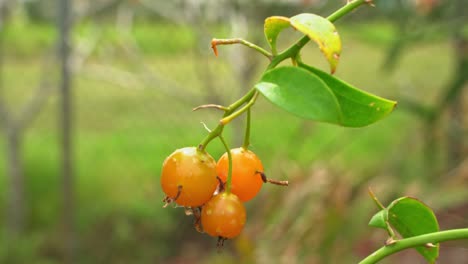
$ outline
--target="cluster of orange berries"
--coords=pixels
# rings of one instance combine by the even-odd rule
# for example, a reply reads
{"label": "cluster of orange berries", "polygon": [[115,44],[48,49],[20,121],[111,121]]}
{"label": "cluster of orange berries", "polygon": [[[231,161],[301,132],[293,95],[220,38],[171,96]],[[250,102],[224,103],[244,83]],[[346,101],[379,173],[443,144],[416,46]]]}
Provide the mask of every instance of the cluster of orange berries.
{"label": "cluster of orange berries", "polygon": [[255,197],[260,190],[264,182],[270,182],[281,185],[287,185],[287,181],[280,181],[268,180],[265,176],[262,163],[255,153],[244,148],[231,149],[232,163],[232,178],[230,191],[224,188],[228,179],[229,163],[228,154],[224,153],[217,162],[207,152],[196,147],[186,147],[175,151],[165,159],[162,169],[161,182],[162,189],[166,195],[164,201],[166,205],[172,202],[184,207],[195,215],[195,225],[197,229],[218,238],[221,243],[227,239],[233,238],[240,234],[246,221],[246,211],[243,203],[248,201]]}

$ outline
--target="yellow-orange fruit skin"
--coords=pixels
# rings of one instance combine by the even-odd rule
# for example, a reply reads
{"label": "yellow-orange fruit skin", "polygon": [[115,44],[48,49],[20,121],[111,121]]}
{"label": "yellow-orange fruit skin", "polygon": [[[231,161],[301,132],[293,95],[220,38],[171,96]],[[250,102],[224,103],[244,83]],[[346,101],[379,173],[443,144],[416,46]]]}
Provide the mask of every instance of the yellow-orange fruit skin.
{"label": "yellow-orange fruit skin", "polygon": [[175,198],[179,191],[181,185],[180,194],[174,202],[182,206],[189,206],[193,207],[200,206],[207,202],[212,196],[218,184],[216,176],[216,162],[207,152],[198,150],[196,147],[186,147],[175,151],[165,159],[162,169],[161,178],[161,186],[165,194],[171,198]]}
{"label": "yellow-orange fruit skin", "polygon": [[[261,176],[259,173],[264,171],[263,166],[260,160],[254,152],[241,148],[236,148],[231,150],[233,168],[232,171],[232,186],[231,192],[237,195],[241,201],[246,202],[250,200],[256,196],[260,190],[263,184]],[[227,182],[228,170],[229,166],[227,153],[224,153],[222,157],[218,160],[217,167],[217,173],[223,182]]]}
{"label": "yellow-orange fruit skin", "polygon": [[211,236],[227,238],[233,238],[239,235],[243,229],[246,221],[246,211],[244,206],[240,199],[235,194],[223,192],[215,196],[205,204],[202,210],[201,219],[202,226],[204,231]]}

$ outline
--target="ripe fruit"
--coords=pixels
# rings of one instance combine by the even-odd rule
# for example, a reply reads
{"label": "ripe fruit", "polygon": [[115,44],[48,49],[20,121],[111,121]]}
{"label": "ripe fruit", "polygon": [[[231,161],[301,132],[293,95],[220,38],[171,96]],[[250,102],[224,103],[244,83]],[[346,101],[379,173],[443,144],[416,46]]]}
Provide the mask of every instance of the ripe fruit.
{"label": "ripe fruit", "polygon": [[[245,202],[250,200],[255,197],[262,187],[263,181],[260,173],[263,173],[263,166],[259,158],[252,151],[242,148],[236,148],[231,150],[233,168],[232,169],[232,186],[231,192],[237,195],[241,201]],[[216,168],[218,175],[224,183],[227,181],[228,171],[229,165],[227,152],[219,160]]]}
{"label": "ripe fruit", "polygon": [[166,195],[180,205],[193,207],[200,206],[207,202],[212,196],[218,184],[216,173],[216,162],[208,153],[195,147],[186,147],[175,151],[165,159],[162,170],[161,181],[162,188]]}
{"label": "ripe fruit", "polygon": [[229,238],[233,238],[240,234],[246,221],[246,210],[239,198],[235,194],[223,192],[215,196],[205,204],[202,210],[201,219],[203,230],[210,235],[216,237]]}

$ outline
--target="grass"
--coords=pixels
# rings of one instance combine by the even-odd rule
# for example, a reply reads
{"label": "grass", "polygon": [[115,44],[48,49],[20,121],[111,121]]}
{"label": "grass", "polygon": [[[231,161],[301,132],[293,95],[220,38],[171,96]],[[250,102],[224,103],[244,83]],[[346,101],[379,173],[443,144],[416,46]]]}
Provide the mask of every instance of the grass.
{"label": "grass", "polygon": [[[144,59],[137,63],[125,58],[118,33],[109,25],[103,26],[104,36],[96,52],[74,79],[74,135],[76,182],[78,203],[77,220],[80,232],[89,241],[104,239],[106,227],[111,229],[109,245],[99,245],[106,250],[119,247],[124,260],[135,262],[180,254],[180,248],[167,246],[176,244],[183,238],[193,241],[194,232],[177,233],[178,227],[191,225],[189,218],[180,219],[180,210],[161,209],[163,195],[159,187],[158,177],[163,159],[176,148],[198,144],[206,133],[200,122],[206,122],[210,128],[215,125],[220,114],[205,110],[193,113],[190,108],[206,102],[205,84],[194,70],[206,59],[213,68],[206,70],[212,77],[220,97],[227,101],[232,99],[238,88],[223,55],[217,59],[196,57],[192,51],[195,37],[188,28],[149,24],[136,27],[132,33],[142,48]],[[260,99],[253,112],[252,148],[263,160],[268,173],[273,178],[288,178],[288,167],[274,172],[267,168],[277,168],[280,161],[293,161],[305,169],[316,163],[325,163],[344,173],[352,183],[379,170],[388,158],[399,154],[397,147],[405,144],[402,135],[415,133],[420,127],[414,118],[399,110],[381,122],[365,128],[349,129],[301,120],[274,107],[265,100]],[[382,72],[379,67],[385,51],[355,37],[344,39],[344,53],[337,75],[362,89],[397,100],[402,95],[411,96],[427,103],[433,102],[450,73],[449,47],[447,43],[426,44],[408,53],[394,73]],[[56,233],[60,217],[60,185],[59,167],[58,94],[53,94],[48,103],[25,135],[23,154],[26,169],[30,232],[41,237]],[[6,47],[12,50],[7,55],[3,74],[6,98],[11,109],[18,111],[30,95],[40,78],[38,54],[44,49],[51,48],[55,35],[50,27],[39,25],[32,27],[15,25],[6,30]],[[138,74],[142,63],[167,80],[176,81],[181,87],[168,86],[166,82],[146,83],[136,82],[127,84],[105,81],[95,76],[92,66],[105,64]],[[326,67],[321,54],[311,45],[305,49],[304,61]],[[93,25],[79,25],[76,37],[87,38],[94,33]],[[207,148],[216,159],[224,152],[220,143],[216,141]],[[415,142],[405,153],[409,159],[420,154],[419,147]],[[3,206],[5,200],[6,178],[0,176],[0,192]],[[144,245],[138,241],[140,232],[149,234],[149,244]],[[151,252],[151,246],[155,252],[137,257],[129,252]],[[229,127],[225,130],[229,139],[234,138],[234,130]],[[377,43],[387,37],[376,29]],[[0,170],[5,171],[3,151],[0,155]],[[30,250],[31,258],[43,254],[38,250]],[[3,150],[6,144],[2,136],[0,146]],[[128,80],[123,76],[115,75],[115,79]],[[108,54],[122,54],[118,59]],[[350,28],[344,35],[353,36]]]}

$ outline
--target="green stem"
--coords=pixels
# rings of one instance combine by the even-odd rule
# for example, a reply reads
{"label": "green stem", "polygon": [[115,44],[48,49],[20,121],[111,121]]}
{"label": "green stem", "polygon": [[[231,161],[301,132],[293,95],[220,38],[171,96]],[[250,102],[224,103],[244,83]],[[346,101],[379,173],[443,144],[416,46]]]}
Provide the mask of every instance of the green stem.
{"label": "green stem", "polygon": [[[255,94],[257,89],[253,88],[250,91],[241,98],[229,106],[227,108],[224,115],[223,114],[223,118],[227,117],[231,114],[241,106],[247,102],[249,102]],[[199,145],[198,147],[200,150],[204,150],[208,144],[210,142],[215,138],[221,134],[224,128],[224,124],[220,122],[217,127],[210,132],[202,141]]]}
{"label": "green stem", "polygon": [[220,121],[221,124],[224,125],[228,124],[230,122],[234,119],[241,115],[244,112],[250,109],[250,108],[255,102],[257,98],[259,93],[258,92],[255,92],[253,96],[247,104],[237,111],[228,116],[222,118]]}
{"label": "green stem", "polygon": [[394,243],[390,245],[384,246],[373,253],[360,262],[358,264],[371,264],[376,263],[385,257],[405,249],[412,248],[419,246],[423,246],[430,243],[434,244],[445,241],[463,239],[468,239],[468,228],[461,229],[456,229],[431,233],[426,234],[398,240]]}
{"label": "green stem", "polygon": [[250,107],[247,111],[246,122],[245,136],[244,137],[243,146],[241,146],[245,149],[249,149],[248,148],[250,144],[250,133],[251,115],[251,111]]}
{"label": "green stem", "polygon": [[[291,58],[295,58],[300,50],[311,40],[308,36],[304,36],[294,44],[284,51],[273,58],[267,68],[267,70],[274,68],[280,63],[286,59]],[[350,2],[327,17],[330,22],[334,22],[350,12],[358,7],[363,4],[372,2],[369,0],[355,0]]]}
{"label": "green stem", "polygon": [[[291,58],[296,58],[301,48],[307,44],[310,39],[306,36],[303,37],[286,50],[276,56],[273,57],[271,53],[256,45],[240,38],[228,39],[212,39],[212,48],[217,56],[217,52],[216,45],[241,44],[256,50],[271,60],[271,61],[266,70],[272,69],[273,68],[286,59]],[[224,125],[240,115],[244,111],[249,109],[250,106],[244,108],[236,114],[231,117],[228,117],[238,108],[245,103],[250,101],[253,97],[257,89],[253,88],[245,95],[237,101],[228,107],[223,116],[223,118],[218,126],[207,135],[202,141],[199,146],[199,150],[204,150],[209,142],[211,141],[222,133]],[[354,0],[349,3],[332,14],[327,19],[332,22],[337,20],[363,4],[373,2],[370,0]]]}
{"label": "green stem", "polygon": [[218,136],[225,148],[228,156],[228,174],[227,178],[225,191],[226,193],[230,193],[231,192],[232,178],[232,155],[230,149],[227,144],[222,135],[220,135]]}
{"label": "green stem", "polygon": [[330,22],[334,22],[339,19],[345,15],[349,13],[358,7],[363,4],[371,4],[372,2],[372,0],[353,0],[327,17],[327,18]]}
{"label": "green stem", "polygon": [[219,45],[242,44],[257,51],[268,58],[270,61],[273,55],[264,49],[250,42],[240,38],[234,38],[232,39],[213,39],[211,43],[212,43],[212,47],[216,55],[217,55],[217,51],[216,46]]}
{"label": "green stem", "polygon": [[294,44],[284,51],[279,54],[273,58],[270,64],[268,65],[267,70],[275,68],[278,64],[287,59],[295,57],[302,47],[304,47],[310,40],[309,36],[304,36]]}

